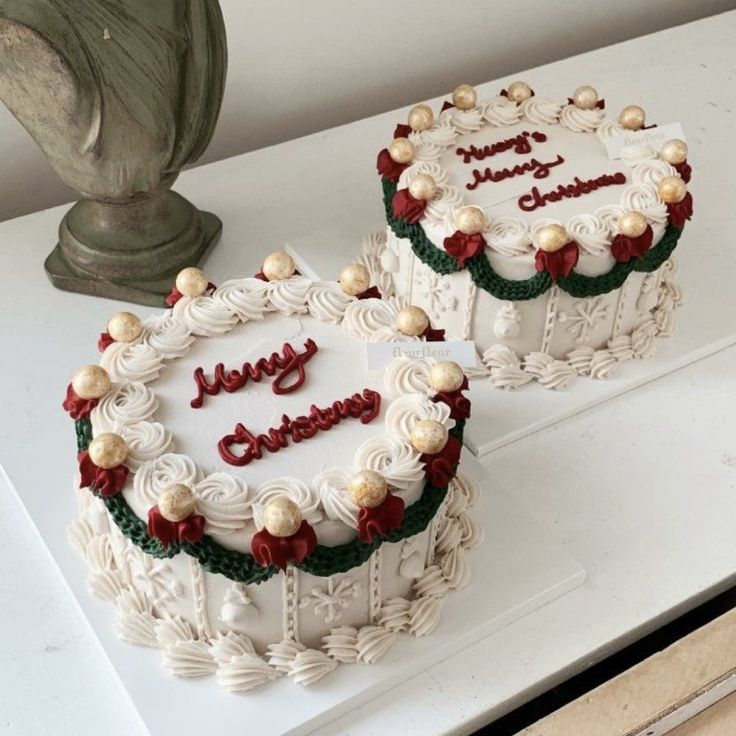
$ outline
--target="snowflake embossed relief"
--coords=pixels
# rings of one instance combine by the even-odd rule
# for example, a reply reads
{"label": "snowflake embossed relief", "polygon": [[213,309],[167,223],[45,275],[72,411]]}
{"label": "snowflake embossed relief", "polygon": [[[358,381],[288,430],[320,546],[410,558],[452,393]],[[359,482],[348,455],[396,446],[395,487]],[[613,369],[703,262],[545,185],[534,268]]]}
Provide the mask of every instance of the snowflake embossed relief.
{"label": "snowflake embossed relief", "polygon": [[426,276],[420,279],[419,283],[423,283],[423,288],[419,291],[419,295],[427,300],[427,311],[431,319],[436,319],[440,317],[443,312],[456,309],[458,301],[451,291],[451,283],[446,279],[425,266],[427,270]]}
{"label": "snowflake embossed relief", "polygon": [[300,609],[313,605],[315,616],[323,615],[325,623],[332,623],[340,620],[343,610],[348,607],[351,601],[360,595],[361,587],[359,582],[354,582],[348,577],[342,578],[339,583],[335,586],[333,578],[328,577],[326,590],[318,587],[312,588],[309,594],[301,597],[298,604]]}
{"label": "snowflake embossed relief", "polygon": [[603,297],[598,296],[576,301],[573,306],[573,312],[569,314],[562,311],[558,316],[558,320],[567,324],[567,329],[574,337],[576,343],[584,343],[588,338],[592,330],[601,323],[605,321],[608,315],[608,307]]}

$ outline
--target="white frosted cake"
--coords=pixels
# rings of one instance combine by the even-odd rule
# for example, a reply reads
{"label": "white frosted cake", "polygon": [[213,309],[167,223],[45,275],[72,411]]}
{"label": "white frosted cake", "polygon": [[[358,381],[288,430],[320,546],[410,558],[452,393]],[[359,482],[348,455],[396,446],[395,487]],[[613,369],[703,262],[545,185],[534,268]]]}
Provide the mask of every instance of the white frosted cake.
{"label": "white frosted cake", "polygon": [[[592,87],[579,87],[568,100],[558,101],[539,96],[523,82],[516,82],[491,99],[479,100],[473,87],[461,84],[437,116],[426,104],[411,109],[407,123],[397,126],[392,142],[379,153],[377,167],[382,179],[388,228],[382,263],[400,298],[424,308],[437,326],[446,329],[449,338],[474,339],[481,361],[478,372],[499,388],[516,388],[535,379],[548,388],[564,388],[576,374],[607,378],[623,361],[652,354],[654,338],[672,333],[672,312],[681,299],[671,255],[692,212],[686,144],[680,139],[662,140],[655,126],[647,126],[643,109],[633,104],[623,109],[617,123],[606,119],[605,104]],[[605,143],[617,136],[631,136],[618,158],[609,158]]]}
{"label": "white frosted cake", "polygon": [[366,340],[442,340],[422,311],[380,298],[364,265],[354,264],[343,271],[340,283],[314,283],[298,275],[286,253],[269,255],[258,277],[232,280],[215,287],[196,268],[182,271],[168,300],[171,310],[142,322],[127,311],[113,315],[99,341],[101,364],[82,367],[70,382],[64,407],[75,421],[80,471],[76,483],[81,515],[70,527],[70,539],[89,564],[89,590],[116,607],[115,632],[127,642],[162,649],[164,666],[174,675],[194,677],[212,674],[230,691],[244,692],[284,675],[305,686],[315,682],[343,663],[373,663],[385,654],[401,632],[424,637],[436,628],[446,593],[468,584],[470,573],[465,551],[480,544],[482,532],[469,513],[478,492],[468,480],[456,475],[464,424],[471,408],[463,393],[468,384],[457,363],[398,357],[380,372],[366,370]]}

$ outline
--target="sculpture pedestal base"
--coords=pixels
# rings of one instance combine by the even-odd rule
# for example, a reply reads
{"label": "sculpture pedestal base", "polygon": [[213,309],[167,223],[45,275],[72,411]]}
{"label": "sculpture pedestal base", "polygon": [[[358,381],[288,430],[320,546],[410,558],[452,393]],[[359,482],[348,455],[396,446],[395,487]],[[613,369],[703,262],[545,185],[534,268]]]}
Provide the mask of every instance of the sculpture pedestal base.
{"label": "sculpture pedestal base", "polygon": [[77,268],[67,256],[62,241],[58,244],[45,261],[45,270],[50,280],[55,287],[65,290],[157,307],[163,306],[163,298],[170,292],[179,271],[184,267],[197,265],[218,240],[222,231],[222,221],[215,215],[208,212],[200,211],[201,235],[195,247],[191,249],[186,262],[176,263],[171,268],[148,279],[144,277],[126,278],[123,272],[120,277],[109,277],[97,276]]}

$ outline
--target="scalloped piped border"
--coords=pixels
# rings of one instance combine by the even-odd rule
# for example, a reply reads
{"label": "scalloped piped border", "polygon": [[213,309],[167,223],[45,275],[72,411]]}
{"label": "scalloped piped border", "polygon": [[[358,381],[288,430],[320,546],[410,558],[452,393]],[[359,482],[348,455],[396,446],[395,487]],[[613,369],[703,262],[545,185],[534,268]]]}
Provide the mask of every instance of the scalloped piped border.
{"label": "scalloped piped border", "polygon": [[[538,273],[527,279],[516,280],[506,279],[495,272],[486,253],[481,253],[467,261],[467,268],[475,285],[502,301],[523,301],[535,298],[543,294],[555,284],[572,296],[578,298],[602,295],[619,288],[633,271],[652,272],[661,266],[674,252],[683,229],[677,228],[669,223],[661,240],[642,257],[632,259],[625,263],[617,262],[607,273],[592,277],[573,272],[568,276],[553,281],[547,272]],[[397,188],[396,184],[382,176],[383,198],[387,223],[398,238],[408,239],[416,257],[438,274],[446,275],[460,271],[454,258],[430,240],[419,223],[407,223],[404,219],[393,217],[392,200]]]}
{"label": "scalloped piped border", "polygon": [[[205,571],[221,574],[231,580],[248,584],[260,584],[280,571],[276,566],[260,567],[249,553],[227,549],[206,534],[198,544],[185,543],[165,546],[148,534],[146,522],[135,514],[122,494],[107,498],[101,498],[109,513],[121,532],[145,553],[157,558],[170,558],[182,551],[198,560]],[[344,572],[361,565],[385,542],[397,542],[424,531],[436,514],[447,493],[448,486],[436,487],[427,481],[420,497],[415,503],[407,507],[402,526],[385,537],[376,538],[370,543],[364,543],[357,539],[346,544],[330,546],[318,544],[311,555],[296,567],[304,572],[323,577]],[[78,452],[85,451],[93,437],[91,420],[87,418],[75,421]],[[462,444],[465,420],[458,420],[449,433]]]}

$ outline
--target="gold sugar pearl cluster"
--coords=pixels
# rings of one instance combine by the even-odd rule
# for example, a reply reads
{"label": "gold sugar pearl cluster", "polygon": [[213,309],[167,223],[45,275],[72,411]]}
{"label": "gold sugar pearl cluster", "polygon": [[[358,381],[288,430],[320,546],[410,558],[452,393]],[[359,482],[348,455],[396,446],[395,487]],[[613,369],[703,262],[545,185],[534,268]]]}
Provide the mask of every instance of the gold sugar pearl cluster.
{"label": "gold sugar pearl cluster", "polygon": [[589,85],[584,85],[575,89],[572,98],[573,104],[580,109],[585,110],[591,110],[595,108],[600,100],[596,89]]}
{"label": "gold sugar pearl cluster", "polygon": [[625,129],[635,131],[642,129],[645,124],[645,111],[640,105],[629,105],[623,108],[619,116],[618,123]]}
{"label": "gold sugar pearl cluster", "polygon": [[111,338],[117,342],[129,343],[134,341],[142,334],[143,328],[142,322],[135,314],[125,311],[121,311],[112,315],[108,321],[106,329]]}
{"label": "gold sugar pearl cluster", "polygon": [[286,280],[293,277],[296,272],[296,265],[292,257],[287,253],[283,251],[275,251],[266,256],[262,265],[262,274],[270,281]]}
{"label": "gold sugar pearl cluster", "polygon": [[428,375],[428,382],[430,387],[438,392],[453,392],[459,390],[464,381],[465,377],[462,367],[457,363],[453,361],[440,361],[431,366]]}
{"label": "gold sugar pearl cluster", "polygon": [[521,103],[529,99],[533,96],[533,92],[529,85],[522,81],[515,81],[509,85],[506,91],[508,99],[513,102]]}
{"label": "gold sugar pearl cluster", "polygon": [[394,162],[402,164],[410,164],[414,158],[415,152],[414,146],[408,138],[400,137],[392,140],[388,147],[388,151],[391,158]]}
{"label": "gold sugar pearl cluster", "polygon": [[281,538],[290,537],[298,531],[303,519],[301,511],[298,505],[293,501],[285,497],[277,497],[268,503],[263,512],[263,523],[264,527],[272,536]]}
{"label": "gold sugar pearl cluster", "polygon": [[480,207],[473,205],[459,207],[455,214],[455,227],[462,233],[468,235],[473,235],[481,232],[487,227],[488,221],[484,212]]}
{"label": "gold sugar pearl cluster", "polygon": [[124,439],[118,434],[111,432],[107,432],[99,435],[92,440],[88,447],[88,455],[93,464],[102,469],[111,469],[119,466],[123,464],[127,458],[128,454],[128,446]]}
{"label": "gold sugar pearl cluster", "polygon": [[688,152],[688,147],[686,143],[679,139],[671,139],[663,144],[659,152],[660,158],[671,165],[675,166],[683,163],[687,160]]}
{"label": "gold sugar pearl cluster", "polygon": [[539,229],[536,234],[536,244],[539,249],[548,253],[554,253],[561,249],[570,241],[566,230],[561,224],[552,223]]}
{"label": "gold sugar pearl cluster", "polygon": [[386,499],[388,492],[388,485],[386,479],[378,472],[373,470],[365,469],[357,473],[349,480],[347,488],[349,495],[356,505],[361,508],[374,508],[380,506]]}
{"label": "gold sugar pearl cluster", "polygon": [[191,489],[186,485],[177,483],[169,486],[159,495],[157,504],[159,511],[164,518],[171,522],[179,522],[185,519],[194,513],[196,503],[194,494]]}
{"label": "gold sugar pearl cluster", "polygon": [[658,187],[658,195],[662,202],[669,204],[673,204],[681,202],[685,197],[687,193],[687,187],[683,179],[678,175],[664,176],[659,182]]}
{"label": "gold sugar pearl cluster", "polygon": [[179,293],[188,298],[196,298],[204,295],[207,291],[209,282],[203,271],[195,267],[189,267],[180,271],[176,278],[175,285]]}
{"label": "gold sugar pearl cluster", "polygon": [[448,429],[441,422],[434,420],[429,419],[418,421],[411,430],[410,438],[410,442],[417,451],[423,454],[433,455],[438,453],[444,448],[448,441],[449,437]]}
{"label": "gold sugar pearl cluster", "polygon": [[414,176],[411,180],[408,187],[409,192],[414,199],[423,200],[431,200],[436,196],[438,189],[435,179],[430,175],[425,173],[421,173]]}
{"label": "gold sugar pearl cluster", "polygon": [[341,288],[344,293],[349,296],[356,296],[368,290],[370,286],[370,274],[368,269],[364,264],[358,263],[353,263],[344,267],[339,275],[338,281]]}
{"label": "gold sugar pearl cluster", "polygon": [[72,389],[79,398],[87,400],[96,399],[100,399],[110,391],[111,385],[111,380],[109,375],[105,369],[95,364],[84,366],[73,373],[71,380]]}
{"label": "gold sugar pearl cluster", "polygon": [[411,305],[402,308],[398,312],[395,319],[395,326],[398,331],[406,336],[415,337],[421,336],[429,327],[429,318],[426,312],[418,306]]}

